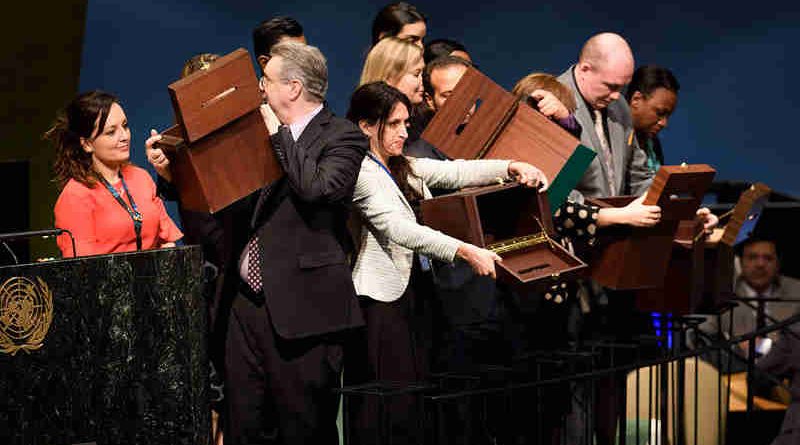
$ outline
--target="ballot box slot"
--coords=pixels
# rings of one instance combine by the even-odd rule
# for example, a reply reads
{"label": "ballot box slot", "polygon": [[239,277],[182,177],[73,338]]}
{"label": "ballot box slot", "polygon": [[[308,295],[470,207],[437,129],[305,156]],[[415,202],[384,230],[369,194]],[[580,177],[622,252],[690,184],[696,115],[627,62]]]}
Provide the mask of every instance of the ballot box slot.
{"label": "ballot box slot", "polygon": [[238,87],[234,86],[225,90],[206,101],[201,104],[201,108],[206,108],[220,102],[230,95],[237,91]]}
{"label": "ballot box slot", "polygon": [[511,105],[506,112],[487,140],[482,147],[478,154],[478,158],[484,158],[504,131],[508,124],[514,116],[520,103],[515,101]]}
{"label": "ballot box slot", "polygon": [[545,264],[541,264],[533,266],[518,270],[517,273],[521,275],[545,269],[551,266],[549,263],[543,263]]}
{"label": "ballot box slot", "polygon": [[455,127],[454,131],[456,136],[460,136],[467,127],[472,116],[476,114],[482,105],[483,103],[483,99],[477,98],[472,106],[465,112],[463,117],[461,123]]}

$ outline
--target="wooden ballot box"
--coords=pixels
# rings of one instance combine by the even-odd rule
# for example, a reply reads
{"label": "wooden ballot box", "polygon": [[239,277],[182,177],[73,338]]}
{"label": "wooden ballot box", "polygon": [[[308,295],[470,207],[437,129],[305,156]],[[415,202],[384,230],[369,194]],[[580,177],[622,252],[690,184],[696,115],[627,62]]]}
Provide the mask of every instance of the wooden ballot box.
{"label": "wooden ballot box", "polygon": [[422,221],[429,226],[461,240],[494,251],[504,260],[497,264],[498,278],[516,285],[545,286],[560,278],[568,279],[584,270],[587,265],[550,238],[554,232],[547,196],[532,188],[526,188],[516,183],[502,184],[472,188],[422,201],[421,206]]}
{"label": "wooden ballot box", "polygon": [[281,177],[282,170],[271,148],[268,132],[260,112],[261,98],[257,80],[248,52],[243,49],[238,49],[214,62],[209,70],[197,72],[168,86],[178,124],[165,131],[159,145],[170,158],[173,178],[183,206],[189,210],[215,212]]}
{"label": "wooden ballot box", "polygon": [[[690,165],[683,164],[679,166],[662,166],[657,173],[644,201],[645,205],[658,205],[661,209],[661,221],[653,227],[643,228],[624,226],[605,228],[599,241],[600,245],[590,252],[591,277],[604,286],[614,289],[639,289],[660,287],[664,281],[672,251],[673,240],[681,220],[693,220],[701,201],[715,174],[715,170],[706,164]],[[590,203],[604,207],[621,207],[633,201],[635,197],[615,197],[611,198],[587,199]]]}
{"label": "wooden ballot box", "polygon": [[[734,297],[734,252],[737,246],[749,238],[756,228],[771,193],[771,188],[762,183],[755,183],[741,194],[733,209],[729,213],[730,217],[722,229],[722,235],[717,243],[706,243],[705,248],[705,286],[704,291],[712,303],[717,304],[723,303]],[[726,215],[724,215],[719,219],[724,220]]]}
{"label": "wooden ballot box", "polygon": [[678,315],[693,313],[704,303],[705,239],[703,221],[695,218],[687,220],[679,221],[672,244],[672,249],[663,283],[655,288],[638,290],[636,298],[637,307],[643,311],[667,312]]}
{"label": "wooden ballot box", "polygon": [[736,246],[751,236],[759,220],[765,205],[771,193],[771,189],[766,185],[762,183],[755,183],[741,194],[736,204],[730,213],[730,218],[728,222],[724,227],[720,243],[732,247]]}
{"label": "wooden ballot box", "polygon": [[723,229],[718,243],[709,243],[704,233],[702,221],[695,219],[680,221],[674,238],[671,257],[663,284],[657,288],[641,290],[637,294],[637,305],[641,310],[669,312],[680,315],[701,312],[733,297],[733,255],[735,244],[747,238],[754,228],[770,190],[766,185],[759,183],[742,193],[735,207],[730,213],[731,219]]}
{"label": "wooden ballot box", "polygon": [[596,154],[593,150],[585,146],[558,125],[505,90],[475,68],[469,68],[457,85],[443,107],[435,115],[421,137],[452,158],[461,159],[513,159],[530,163],[543,171],[551,184],[547,192],[553,211],[562,204],[571,190],[576,186]]}

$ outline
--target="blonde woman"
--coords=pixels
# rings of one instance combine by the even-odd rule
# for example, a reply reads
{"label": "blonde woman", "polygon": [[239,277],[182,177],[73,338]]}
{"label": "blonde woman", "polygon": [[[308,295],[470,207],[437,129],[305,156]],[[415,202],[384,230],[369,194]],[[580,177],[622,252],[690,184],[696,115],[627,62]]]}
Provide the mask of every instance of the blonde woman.
{"label": "blonde woman", "polygon": [[359,86],[373,82],[382,81],[402,92],[414,106],[423,102],[423,93],[422,74],[424,67],[423,51],[420,47],[409,42],[395,37],[386,37],[378,42],[370,51],[366,59],[362,72]]}

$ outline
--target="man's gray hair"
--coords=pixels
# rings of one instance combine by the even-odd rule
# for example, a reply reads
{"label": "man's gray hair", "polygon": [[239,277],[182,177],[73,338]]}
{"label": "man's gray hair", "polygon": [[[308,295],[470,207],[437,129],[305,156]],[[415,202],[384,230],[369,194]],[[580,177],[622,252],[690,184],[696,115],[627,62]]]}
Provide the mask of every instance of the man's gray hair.
{"label": "man's gray hair", "polygon": [[304,88],[305,99],[314,102],[323,102],[327,91],[328,81],[326,59],[317,47],[293,41],[284,41],[273,46],[270,52],[271,57],[281,56],[282,60],[281,72],[279,73],[280,79],[284,81],[297,80],[301,82]]}

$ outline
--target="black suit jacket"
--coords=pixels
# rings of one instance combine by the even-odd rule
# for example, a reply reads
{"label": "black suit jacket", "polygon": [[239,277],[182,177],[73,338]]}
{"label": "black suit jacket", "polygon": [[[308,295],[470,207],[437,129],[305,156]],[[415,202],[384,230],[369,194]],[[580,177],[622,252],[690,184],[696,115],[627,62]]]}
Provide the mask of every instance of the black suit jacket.
{"label": "black suit jacket", "polygon": [[349,121],[335,117],[327,108],[323,108],[310,122],[296,143],[287,130],[272,136],[273,147],[285,171],[283,178],[234,205],[225,216],[231,259],[228,263],[223,293],[235,294],[239,279],[239,258],[249,239],[256,234],[261,242],[264,261],[262,269],[263,299],[269,311],[273,328],[282,337],[292,339],[328,333],[364,325],[353,285],[347,255],[354,250],[346,223],[353,192],[362,160],[368,148],[368,143],[362,132]]}
{"label": "black suit jacket", "polygon": [[420,158],[427,158],[441,160],[452,160],[448,156],[439,150],[434,146],[423,139],[419,138],[413,142],[404,144],[403,155]]}

